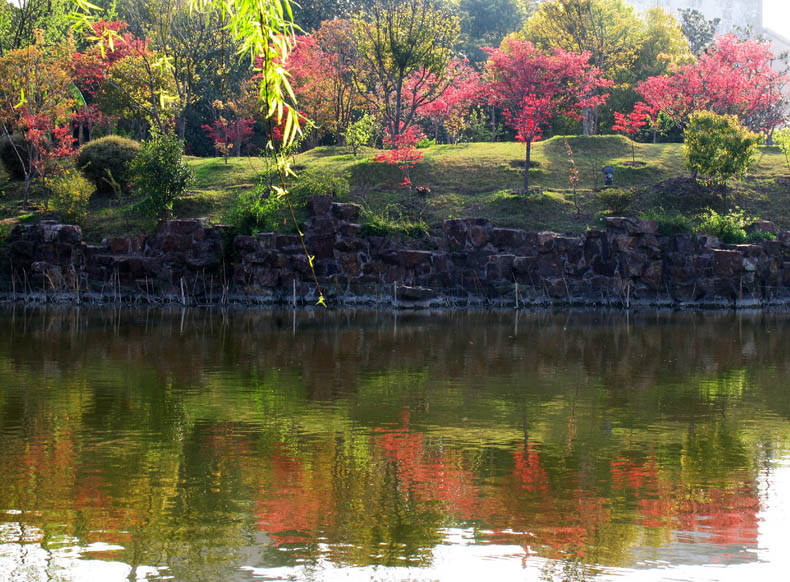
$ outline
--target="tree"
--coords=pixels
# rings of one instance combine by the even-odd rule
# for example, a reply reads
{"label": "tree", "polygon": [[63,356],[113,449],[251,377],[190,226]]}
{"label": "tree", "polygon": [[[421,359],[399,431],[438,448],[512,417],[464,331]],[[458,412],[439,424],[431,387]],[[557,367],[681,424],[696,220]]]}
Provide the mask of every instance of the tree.
{"label": "tree", "polygon": [[687,40],[678,22],[671,14],[660,8],[653,8],[645,14],[645,23],[633,70],[635,80],[643,80],[651,76],[665,74],[673,67],[690,63],[694,60]]}
{"label": "tree", "polygon": [[350,123],[347,128],[344,135],[346,144],[352,148],[353,155],[356,159],[358,151],[361,146],[369,145],[374,136],[375,126],[375,120],[370,114],[366,113],[358,119]]}
{"label": "tree", "polygon": [[222,155],[226,164],[228,162],[227,158],[232,154],[239,156],[243,145],[253,135],[253,127],[254,121],[249,118],[228,119],[224,116],[221,116],[210,125],[203,125],[202,129],[207,132],[211,139],[217,152]]}
{"label": "tree", "polygon": [[192,10],[190,0],[130,0],[124,4],[122,12],[139,34],[148,39],[152,50],[163,56],[173,78],[173,96],[178,100],[174,105],[176,134],[183,140],[191,123],[199,126],[213,120],[212,102],[219,100],[227,101],[237,97],[240,84],[249,75],[250,63],[237,57],[239,46],[232,36],[227,17],[220,7],[207,8],[202,13]]}
{"label": "tree", "polygon": [[487,56],[481,47],[488,46],[498,46],[507,35],[521,29],[526,15],[526,6],[516,0],[460,0],[458,4],[461,20],[460,46],[466,57],[473,63],[477,64],[485,61]]}
{"label": "tree", "polygon": [[688,42],[691,52],[698,57],[702,55],[708,48],[712,46],[720,20],[720,18],[715,18],[711,20],[706,20],[703,14],[699,11],[695,9],[679,9],[681,17],[681,29]]}
{"label": "tree", "polygon": [[465,61],[455,60],[450,67],[450,75],[453,79],[453,83],[445,89],[437,99],[421,107],[418,112],[422,117],[431,120],[437,128],[443,127],[447,135],[448,143],[457,143],[466,127],[466,121],[470,108],[482,100],[484,89],[480,75]]}
{"label": "tree", "polygon": [[[539,10],[526,22],[522,34],[524,39],[530,41],[543,50],[557,48],[578,53],[584,52],[589,55],[590,63],[616,84],[621,84],[629,81],[641,44],[641,34],[645,24],[637,16],[633,7],[622,0],[548,0],[540,4]],[[582,120],[583,134],[589,135],[597,132],[598,113],[596,108],[585,108]]]}
{"label": "tree", "polygon": [[744,175],[754,162],[754,154],[759,143],[759,136],[743,127],[735,116],[718,114],[708,111],[698,111],[693,114],[685,131],[684,154],[688,169],[695,174],[700,173],[708,177],[711,183],[721,187],[724,208],[727,212],[727,181],[735,177]]}
{"label": "tree", "polygon": [[331,133],[341,140],[355,107],[361,105],[361,99],[351,77],[351,64],[356,60],[353,39],[348,36],[352,31],[352,24],[346,20],[336,20],[323,23],[320,29],[312,35],[299,36],[286,64],[292,79],[292,83],[300,110],[320,130]]}
{"label": "tree", "polygon": [[376,111],[377,117],[383,121],[387,132],[394,142],[401,132],[410,127],[419,108],[437,99],[452,81],[446,74],[451,60],[451,52],[459,33],[459,21],[446,5],[434,0],[373,0],[370,6],[354,18],[356,37],[359,49],[359,60],[354,69],[354,79],[360,92]]}
{"label": "tree", "polygon": [[499,49],[487,49],[490,55],[486,67],[490,102],[502,108],[506,124],[515,130],[517,139],[525,143],[526,152],[523,191],[528,193],[531,144],[540,138],[543,129],[552,118],[559,113],[579,117],[582,109],[594,107],[604,103],[607,96],[600,91],[613,84],[602,77],[600,71],[589,63],[590,53],[575,53],[556,48],[550,53],[542,53],[532,43],[511,38],[505,40]]}
{"label": "tree", "polygon": [[615,123],[612,128],[615,131],[620,131],[631,136],[632,154],[632,166],[635,166],[635,149],[633,135],[638,133],[644,127],[649,125],[654,115],[654,111],[646,104],[641,102],[636,104],[632,112],[628,115],[624,115],[618,112],[614,113],[615,119]]}
{"label": "tree", "polygon": [[679,127],[683,127],[694,111],[710,110],[720,114],[736,115],[750,130],[768,133],[782,121],[784,100],[782,90],[788,78],[772,69],[773,55],[768,45],[754,40],[741,41],[733,35],[719,36],[714,47],[700,57],[696,63],[678,67],[672,75],[651,77],[637,86],[637,91],[654,111],[660,112],[675,122]]}
{"label": "tree", "polygon": [[[0,54],[43,42],[47,44],[55,44],[64,40],[70,27],[70,22],[68,17],[71,7],[71,0],[15,0],[10,2],[6,1],[0,3]],[[40,41],[35,37],[40,34]]]}
{"label": "tree", "polygon": [[410,179],[410,170],[419,162],[423,160],[423,153],[417,149],[416,145],[423,136],[414,125],[406,128],[401,128],[398,132],[393,135],[389,134],[384,137],[384,145],[391,148],[374,157],[372,161],[381,162],[391,165],[397,166],[403,173],[403,180],[398,184],[408,188],[410,193],[412,189],[412,183]]}
{"label": "tree", "polygon": [[[70,120],[73,107],[76,103],[72,91],[72,83],[68,68],[68,59],[74,48],[68,43],[47,46],[41,38],[38,44],[11,51],[0,58],[0,76],[4,81],[0,85],[0,127],[18,156],[24,175],[24,195],[23,204],[27,207],[32,178],[44,176],[51,168],[50,161],[73,154]],[[11,138],[15,132],[22,136],[22,145],[17,145],[17,141]]]}

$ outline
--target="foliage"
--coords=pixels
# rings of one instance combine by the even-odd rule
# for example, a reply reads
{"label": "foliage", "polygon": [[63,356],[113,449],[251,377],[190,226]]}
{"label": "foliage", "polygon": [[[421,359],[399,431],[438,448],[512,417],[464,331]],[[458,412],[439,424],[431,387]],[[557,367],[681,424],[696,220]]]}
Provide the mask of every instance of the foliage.
{"label": "foliage", "polygon": [[[782,151],[789,171],[790,171],[790,128],[784,128],[773,133],[773,139],[774,145]],[[2,155],[2,150],[0,150],[0,155]]]}
{"label": "foliage", "polygon": [[131,54],[119,60],[108,69],[105,80],[96,95],[96,100],[102,111],[109,115],[129,120],[136,124],[136,135],[141,138],[148,126],[160,132],[170,125],[176,112],[176,101],[170,98],[175,88],[173,76],[163,60],[163,55],[146,50],[138,54]]}
{"label": "foliage", "polygon": [[54,209],[62,214],[65,221],[81,224],[87,216],[89,201],[95,189],[93,184],[82,175],[68,170],[61,174],[44,182],[52,198]]}
{"label": "foliage", "polygon": [[[630,81],[642,42],[642,33],[645,25],[637,15],[634,7],[623,0],[548,0],[541,3],[538,11],[526,22],[522,34],[523,39],[533,42],[539,49],[548,50],[559,48],[569,52],[588,54],[589,64],[601,71],[602,75],[618,84]],[[583,120],[583,131],[586,136],[597,132],[597,107],[592,106]]]}
{"label": "foliage", "polygon": [[662,207],[657,209],[653,209],[642,214],[641,217],[645,219],[654,220],[658,223],[658,233],[663,236],[670,236],[672,235],[691,232],[695,226],[694,222],[688,215],[676,211],[670,212],[665,212]]}
{"label": "foliage", "polygon": [[241,155],[241,150],[243,146],[253,134],[253,120],[249,118],[233,119],[228,119],[221,115],[220,118],[216,120],[210,125],[203,125],[202,128],[211,138],[216,151],[224,158],[227,164],[227,157],[232,154]]}
{"label": "foliage", "polygon": [[454,80],[450,73],[451,52],[459,33],[459,21],[447,5],[435,0],[374,0],[354,20],[359,59],[353,70],[354,80],[362,95],[374,109],[377,118],[385,124],[387,134],[393,138],[411,126],[419,108],[436,100]]}
{"label": "foliage", "polygon": [[681,17],[681,28],[684,35],[688,41],[689,48],[694,55],[698,57],[702,55],[713,43],[717,28],[720,22],[720,18],[715,18],[711,20],[706,20],[703,14],[699,11],[695,9],[679,9]]}
{"label": "foliage", "polygon": [[642,80],[652,76],[665,74],[673,67],[691,63],[694,59],[687,40],[684,35],[681,27],[673,16],[660,8],[653,8],[646,13],[644,29],[642,33],[632,74],[633,80]]}
{"label": "foliage", "polygon": [[131,163],[129,167],[135,194],[143,197],[142,208],[149,216],[163,218],[169,217],[174,200],[182,195],[193,179],[192,171],[183,159],[183,143],[172,133],[167,134],[155,134],[148,140],[143,143],[138,154]]}
{"label": "foliage", "polygon": [[467,55],[473,63],[479,63],[487,59],[482,47],[499,45],[508,34],[518,31],[522,27],[526,12],[526,3],[515,0],[459,0],[458,9],[461,16],[461,32],[459,41],[461,52]]}
{"label": "foliage", "polygon": [[352,148],[353,155],[356,158],[358,151],[361,146],[366,146],[370,145],[375,135],[375,131],[376,127],[375,118],[366,112],[358,119],[348,124],[344,136],[346,144]]}
{"label": "foliage", "polygon": [[[724,116],[705,111],[693,114],[685,133],[684,153],[688,169],[695,173],[699,172],[709,178],[711,182],[726,189],[726,184],[729,179],[745,174],[754,162],[754,155],[760,140],[758,135],[742,127],[734,116]],[[725,191],[725,208],[726,206],[726,190]]]}
{"label": "foliage", "polygon": [[508,38],[499,49],[489,49],[490,56],[486,66],[490,102],[502,108],[506,124],[516,131],[516,139],[526,144],[526,154],[523,191],[528,192],[528,170],[530,163],[531,144],[540,138],[543,128],[557,113],[576,117],[583,108],[600,105],[606,98],[599,90],[611,85],[610,81],[603,79],[598,69],[588,64],[589,53],[572,53],[556,47],[550,54],[540,52],[532,43]]}
{"label": "foliage", "polygon": [[379,212],[363,206],[362,211],[362,217],[361,234],[368,236],[386,236],[397,235],[415,238],[419,238],[428,234],[429,228],[422,218],[412,218],[405,216],[397,209],[389,205]]}
{"label": "foliage", "polygon": [[[34,177],[45,175],[52,166],[50,160],[70,156],[73,152],[73,141],[69,136],[70,128],[66,125],[75,102],[72,96],[72,84],[68,68],[68,58],[74,48],[66,42],[51,46],[33,45],[7,53],[0,58],[0,77],[4,80],[0,87],[0,132],[8,136],[15,132],[21,135],[23,144],[18,154],[24,162],[25,195],[22,205],[27,205],[31,182]],[[9,144],[16,149],[15,143],[12,139]]]}
{"label": "foliage", "polygon": [[397,166],[403,173],[403,180],[398,184],[408,188],[410,193],[412,188],[412,183],[410,179],[410,170],[419,162],[423,159],[424,154],[417,149],[417,145],[421,138],[423,137],[414,126],[412,126],[393,135],[387,135],[384,139],[385,144],[391,148],[379,154],[372,159],[376,162],[381,162],[391,165]]}
{"label": "foliage", "polygon": [[612,188],[605,188],[597,193],[597,198],[607,209],[609,214],[616,215],[627,213],[633,204],[636,195],[632,189],[627,190]]}
{"label": "foliage", "polygon": [[86,143],[79,149],[76,162],[78,167],[86,177],[94,183],[97,192],[104,193],[110,193],[114,192],[113,183],[117,183],[123,190],[127,190],[130,184],[129,165],[141,149],[139,142],[118,136],[106,136]]}
{"label": "foliage", "polygon": [[775,71],[772,66],[774,56],[768,45],[755,40],[740,40],[732,34],[718,37],[714,48],[702,55],[696,63],[678,67],[672,75],[651,77],[638,85],[637,90],[653,111],[662,113],[681,127],[685,126],[690,115],[695,111],[710,110],[720,114],[738,115],[742,123],[754,131],[768,132],[778,125],[784,117],[782,88],[787,81],[787,77]]}
{"label": "foliage", "polygon": [[420,116],[443,128],[448,136],[448,143],[458,143],[466,127],[467,116],[472,107],[483,100],[484,94],[484,86],[480,76],[465,60],[455,60],[450,63],[449,75],[453,78],[452,84],[445,88],[437,99],[420,107],[418,111]]}
{"label": "foliage", "polygon": [[351,120],[354,112],[361,104],[361,98],[352,78],[351,68],[358,59],[356,46],[353,35],[354,25],[350,20],[333,20],[322,23],[320,28],[311,36],[297,36],[295,47],[289,57],[287,64],[301,112],[308,117],[321,133],[330,133],[338,137],[342,136]]}
{"label": "foliage", "polygon": [[640,102],[635,105],[633,111],[628,115],[624,115],[618,112],[614,112],[615,123],[612,127],[612,131],[619,131],[632,136],[631,140],[632,148],[632,165],[635,165],[635,151],[633,138],[633,134],[639,133],[640,129],[650,124],[654,114],[651,108],[646,104]]}
{"label": "foliage", "polygon": [[294,204],[299,204],[306,203],[313,195],[332,195],[335,199],[342,200],[349,194],[350,188],[347,175],[337,173],[311,170],[306,170],[299,173],[293,182],[289,184],[289,193]]}
{"label": "foliage", "polygon": [[231,203],[224,218],[230,224],[234,226],[243,234],[253,234],[264,231],[275,231],[279,229],[283,213],[286,207],[284,197],[276,196],[269,185],[265,179],[253,189],[241,192]]}
{"label": "foliage", "polygon": [[741,244],[747,242],[747,235],[745,227],[754,222],[754,219],[747,217],[742,209],[736,208],[725,213],[721,214],[711,209],[699,217],[699,222],[697,228],[698,232],[715,236],[724,242],[730,244]]}

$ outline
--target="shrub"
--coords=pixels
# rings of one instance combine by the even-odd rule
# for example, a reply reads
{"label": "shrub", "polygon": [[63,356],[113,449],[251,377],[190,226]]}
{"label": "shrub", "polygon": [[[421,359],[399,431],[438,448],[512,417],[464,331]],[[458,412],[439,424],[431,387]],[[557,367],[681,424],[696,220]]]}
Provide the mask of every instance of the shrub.
{"label": "shrub", "polygon": [[[26,166],[28,156],[27,149],[24,144],[22,136],[18,134],[13,134],[10,138],[6,135],[0,138],[0,160],[11,178],[20,180],[25,178],[25,171],[23,161]],[[22,156],[22,160],[20,162],[20,156]]]}
{"label": "shrub", "polygon": [[141,207],[149,216],[167,218],[171,214],[174,200],[182,195],[193,179],[192,171],[183,159],[184,144],[172,133],[154,135],[142,145],[138,154],[130,164],[129,171],[136,195],[142,196]]}
{"label": "shrub", "polygon": [[45,184],[51,195],[54,209],[62,214],[65,221],[81,224],[87,215],[88,205],[90,198],[94,191],[94,185],[82,175],[68,171],[54,178],[45,178]]}
{"label": "shrub", "polygon": [[721,186],[725,211],[727,207],[726,192],[726,184],[729,179],[746,173],[754,161],[754,156],[760,140],[758,135],[741,126],[737,118],[729,115],[719,115],[709,111],[700,111],[693,114],[685,131],[684,153],[688,169],[695,173],[700,173],[708,177],[713,184]]}
{"label": "shrub", "polygon": [[752,243],[766,241],[776,240],[776,235],[771,232],[757,230],[747,233],[747,242]]}
{"label": "shrub", "polygon": [[292,203],[297,204],[306,203],[309,198],[314,195],[331,195],[336,199],[341,199],[348,195],[350,189],[348,177],[343,174],[313,171],[302,171],[297,175],[295,180],[288,188]]}
{"label": "shrub", "polygon": [[286,204],[284,199],[275,195],[265,177],[256,188],[242,192],[231,203],[224,217],[225,221],[234,226],[243,234],[253,234],[263,231],[273,231],[278,230]]}
{"label": "shrub", "polygon": [[415,219],[405,216],[396,210],[392,210],[388,205],[382,212],[377,212],[365,207],[362,208],[362,217],[361,234],[368,236],[381,236],[400,235],[410,237],[417,238],[427,235],[429,231],[428,225],[420,218]]}
{"label": "shrub", "polygon": [[700,233],[709,234],[717,237],[724,242],[730,244],[739,244],[746,243],[748,239],[745,227],[753,222],[754,219],[747,217],[743,211],[738,208],[723,214],[721,214],[712,209],[700,216],[700,220],[697,229]]}
{"label": "shrub", "polygon": [[633,190],[626,190],[611,188],[607,188],[597,193],[598,200],[605,206],[610,214],[619,214],[626,213],[634,202],[635,194]]}
{"label": "shrub", "polygon": [[133,140],[113,135],[104,137],[88,142],[79,149],[77,160],[77,165],[86,177],[95,184],[97,192],[104,193],[110,193],[114,191],[113,182],[117,183],[124,191],[129,189],[129,166],[140,150],[140,143]]}

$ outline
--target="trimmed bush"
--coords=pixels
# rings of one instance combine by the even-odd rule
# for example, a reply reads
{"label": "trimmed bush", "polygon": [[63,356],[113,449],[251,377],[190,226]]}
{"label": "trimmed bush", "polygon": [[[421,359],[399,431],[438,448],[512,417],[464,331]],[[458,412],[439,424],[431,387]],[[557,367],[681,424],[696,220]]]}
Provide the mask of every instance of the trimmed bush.
{"label": "trimmed bush", "polygon": [[609,213],[614,215],[627,213],[630,209],[636,196],[632,190],[626,190],[611,188],[607,188],[597,193],[597,197],[602,204],[606,207]]}
{"label": "trimmed bush", "polygon": [[[11,139],[7,136],[0,137],[0,160],[11,178],[19,180],[24,179],[25,175],[25,171],[19,156],[21,155],[24,162],[27,162],[28,155],[22,136],[18,134],[12,134]],[[12,138],[17,147],[16,151],[12,144]]]}
{"label": "trimmed bush", "polygon": [[129,166],[140,150],[140,144],[133,140],[116,136],[107,136],[85,143],[79,150],[77,158],[77,165],[85,176],[95,184],[98,193],[114,193],[113,181],[123,190],[128,191],[130,184]]}

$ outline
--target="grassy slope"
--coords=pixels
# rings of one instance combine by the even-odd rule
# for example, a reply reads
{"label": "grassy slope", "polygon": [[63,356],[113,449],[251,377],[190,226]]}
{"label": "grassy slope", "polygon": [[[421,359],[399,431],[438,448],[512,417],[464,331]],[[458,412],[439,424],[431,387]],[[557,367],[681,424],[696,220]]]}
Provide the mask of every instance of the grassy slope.
{"label": "grassy slope", "polygon": [[[412,183],[429,187],[432,193],[425,199],[408,195],[404,188],[397,186],[401,175],[399,169],[369,161],[376,151],[367,149],[355,159],[347,148],[323,147],[295,156],[295,166],[303,171],[346,174],[351,187],[348,198],[379,212],[387,211],[390,215],[420,216],[430,224],[452,217],[485,217],[500,225],[539,230],[578,232],[601,223],[603,211],[593,192],[602,186],[602,166],[610,164],[616,167],[615,184],[619,187],[638,187],[636,211],[661,209],[695,213],[708,205],[721,203],[712,193],[678,196],[651,188],[656,182],[685,175],[681,146],[677,144],[635,144],[635,155],[644,165],[630,168],[631,142],[619,135],[587,138],[569,137],[580,178],[576,197],[581,211],[576,211],[568,181],[569,160],[562,137],[535,144],[533,151],[533,167],[530,171],[531,184],[543,192],[526,197],[515,194],[522,183],[524,147],[517,143],[481,143],[439,146],[424,150],[425,159],[412,170]],[[231,158],[227,164],[221,159],[190,159],[197,181],[186,198],[176,203],[175,212],[180,217],[207,216],[218,222],[222,220],[228,202],[241,190],[254,187],[259,172],[265,168],[265,162],[257,158]],[[788,203],[790,176],[783,155],[775,148],[762,148],[750,176],[732,185],[730,200],[754,215],[773,220],[781,227],[790,229],[790,207]],[[93,200],[90,213],[83,226],[88,237],[94,240],[108,234],[146,230],[150,225],[122,210],[129,207],[104,199]],[[6,193],[0,200],[0,234],[18,220],[36,219],[21,210],[18,186],[0,175],[0,191]]]}

